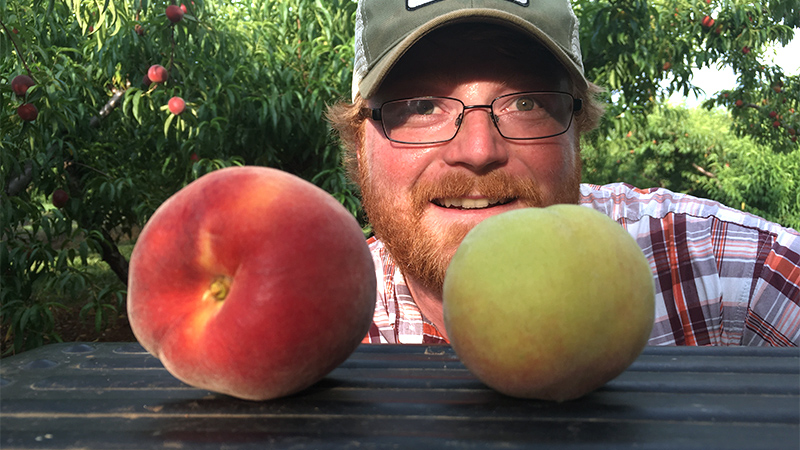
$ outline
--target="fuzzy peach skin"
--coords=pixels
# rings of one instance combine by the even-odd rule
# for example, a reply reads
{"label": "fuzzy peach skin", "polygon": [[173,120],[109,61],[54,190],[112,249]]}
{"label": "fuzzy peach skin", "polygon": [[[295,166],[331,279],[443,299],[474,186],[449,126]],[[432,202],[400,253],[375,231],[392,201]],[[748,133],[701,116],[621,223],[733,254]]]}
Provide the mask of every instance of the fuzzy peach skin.
{"label": "fuzzy peach skin", "polygon": [[576,399],[600,387],[629,367],[646,346],[654,322],[655,308],[654,282],[648,261],[634,239],[617,223],[598,211],[580,205],[555,205],[544,208],[528,208],[502,213],[485,220],[471,230],[459,247],[447,271],[444,284],[444,320],[450,342],[462,362],[476,377],[495,390],[514,397],[561,401]]}
{"label": "fuzzy peach skin", "polygon": [[237,167],[215,171],[186,186],[160,206],[144,227],[132,253],[129,275],[128,314],[132,330],[143,347],[159,359],[171,374],[189,385],[249,400],[263,400],[289,395],[309,387],[339,365],[356,349],[372,322],[376,288],[373,262],[358,221],[336,200],[321,189],[291,174],[262,167]]}

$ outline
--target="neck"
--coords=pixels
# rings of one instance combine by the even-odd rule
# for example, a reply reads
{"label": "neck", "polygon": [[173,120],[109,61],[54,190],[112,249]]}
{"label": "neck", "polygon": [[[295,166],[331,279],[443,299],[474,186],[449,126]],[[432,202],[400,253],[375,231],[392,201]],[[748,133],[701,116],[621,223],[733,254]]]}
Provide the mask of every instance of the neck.
{"label": "neck", "polygon": [[444,323],[443,314],[443,306],[441,289],[436,289],[430,288],[421,283],[413,277],[405,277],[407,285],[414,301],[419,308],[423,316],[433,324],[442,336],[448,339]]}

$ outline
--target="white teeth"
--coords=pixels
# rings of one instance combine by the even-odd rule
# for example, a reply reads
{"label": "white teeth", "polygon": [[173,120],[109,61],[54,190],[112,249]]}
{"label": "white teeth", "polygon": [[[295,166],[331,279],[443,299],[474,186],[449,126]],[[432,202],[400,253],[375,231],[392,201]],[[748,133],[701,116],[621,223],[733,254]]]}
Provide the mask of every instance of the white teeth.
{"label": "white teeth", "polygon": [[450,208],[473,209],[487,208],[492,205],[498,204],[502,201],[498,199],[475,199],[453,198],[446,198],[444,199],[437,200],[437,203],[445,207]]}

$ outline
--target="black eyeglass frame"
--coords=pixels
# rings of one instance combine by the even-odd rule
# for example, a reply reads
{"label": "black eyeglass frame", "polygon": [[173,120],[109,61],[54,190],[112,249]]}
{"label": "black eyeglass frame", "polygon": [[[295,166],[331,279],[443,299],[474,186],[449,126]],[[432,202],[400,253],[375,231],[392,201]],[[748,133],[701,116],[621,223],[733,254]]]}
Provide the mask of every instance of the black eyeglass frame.
{"label": "black eyeglass frame", "polygon": [[[583,100],[580,98],[575,98],[572,94],[561,91],[523,91],[503,95],[494,98],[490,104],[478,105],[465,105],[464,102],[457,98],[442,96],[421,96],[395,99],[383,102],[379,108],[363,108],[362,113],[373,120],[381,122],[381,128],[386,138],[393,142],[412,145],[427,145],[448,142],[454,139],[460,130],[463,114],[470,109],[488,109],[493,124],[498,132],[503,138],[511,140],[533,140],[550,138],[564,134],[569,130],[572,124],[575,113],[579,112],[583,106]],[[463,109],[459,117],[457,127],[452,137],[445,139],[436,141],[416,142],[402,141],[390,138],[388,132],[382,119],[382,109],[386,104],[417,99],[421,100],[426,99],[445,99],[457,101],[462,105]],[[497,100],[508,97],[523,94],[563,94],[572,98],[572,110],[569,117],[569,122],[561,132],[544,136],[519,138],[505,136],[500,129],[498,125],[498,119],[493,110],[493,105]]]}

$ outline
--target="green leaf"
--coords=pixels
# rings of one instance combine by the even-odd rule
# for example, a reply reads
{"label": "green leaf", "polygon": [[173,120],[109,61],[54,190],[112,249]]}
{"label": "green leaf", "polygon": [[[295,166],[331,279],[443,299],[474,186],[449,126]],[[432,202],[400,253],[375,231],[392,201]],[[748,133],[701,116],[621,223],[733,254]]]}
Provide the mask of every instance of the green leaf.
{"label": "green leaf", "polygon": [[172,122],[176,116],[170,113],[164,123],[164,136],[166,137],[168,136],[169,128]]}
{"label": "green leaf", "polygon": [[135,120],[140,124],[142,124],[142,117],[140,113],[140,105],[143,94],[142,90],[138,90],[138,91],[134,93],[133,98],[133,110],[132,110]]}

